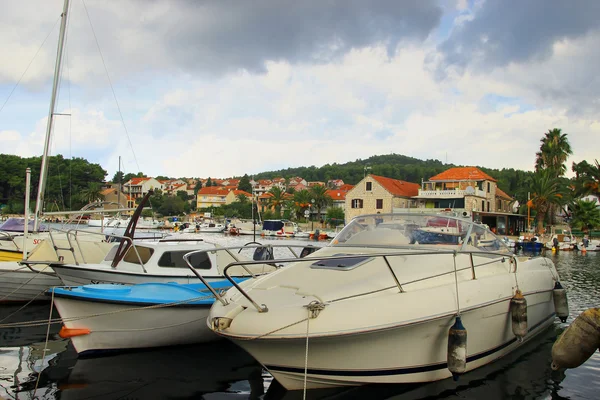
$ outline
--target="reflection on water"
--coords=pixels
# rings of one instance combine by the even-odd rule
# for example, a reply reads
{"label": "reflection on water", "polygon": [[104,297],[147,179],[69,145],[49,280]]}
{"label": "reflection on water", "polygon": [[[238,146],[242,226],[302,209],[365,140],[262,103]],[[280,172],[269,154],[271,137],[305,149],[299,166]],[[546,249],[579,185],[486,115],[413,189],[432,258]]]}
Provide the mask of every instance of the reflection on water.
{"label": "reflection on water", "polygon": [[[56,337],[59,326],[52,326],[44,358],[45,325],[30,328],[0,329],[0,397],[20,399],[42,398],[53,399],[221,399],[302,399],[302,392],[287,392],[244,351],[227,341],[189,346],[110,354],[93,358],[78,358],[68,340],[62,340]],[[308,392],[308,399],[480,399],[491,400],[524,399],[597,399],[600,388],[600,355],[597,351],[582,367],[564,372],[555,372],[550,369],[550,351],[556,337],[578,314],[588,308],[600,306],[600,254],[593,253],[563,252],[547,255],[555,262],[569,296],[570,317],[566,324],[557,323],[543,334],[501,360],[467,374],[456,383],[450,379],[422,385],[374,385]],[[40,320],[48,318],[49,304],[29,306],[15,315],[18,321]],[[228,247],[252,241],[252,237],[234,237],[206,234],[206,239]],[[12,306],[0,306],[0,320],[19,308]],[[268,243],[308,244],[308,241],[279,239]]]}

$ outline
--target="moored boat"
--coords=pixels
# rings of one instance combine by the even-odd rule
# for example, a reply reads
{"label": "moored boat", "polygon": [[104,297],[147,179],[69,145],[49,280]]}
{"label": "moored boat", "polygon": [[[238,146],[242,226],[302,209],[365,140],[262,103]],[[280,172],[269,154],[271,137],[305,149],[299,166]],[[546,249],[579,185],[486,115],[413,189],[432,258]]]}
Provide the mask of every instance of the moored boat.
{"label": "moored boat", "polygon": [[[145,283],[130,286],[107,284],[87,285],[76,287],[53,287],[45,294],[52,298],[64,324],[59,334],[62,338],[71,338],[74,347],[78,353],[107,350],[119,350],[179,345],[204,342],[219,339],[208,327],[205,321],[214,298],[210,291],[201,283],[184,284],[170,283]],[[215,290],[223,290],[232,286],[227,279],[210,283]]]}
{"label": "moored boat", "polygon": [[[420,214],[378,214],[355,217],[329,245],[267,276],[247,281],[230,290],[212,308],[207,322],[215,332],[233,341],[254,356],[288,390],[374,383],[407,383],[435,381],[473,370],[509,353],[553,324],[555,314],[553,291],[558,275],[551,260],[540,257],[532,258],[515,256],[501,239],[480,225],[456,217]],[[455,340],[457,332],[464,332],[463,342]]]}

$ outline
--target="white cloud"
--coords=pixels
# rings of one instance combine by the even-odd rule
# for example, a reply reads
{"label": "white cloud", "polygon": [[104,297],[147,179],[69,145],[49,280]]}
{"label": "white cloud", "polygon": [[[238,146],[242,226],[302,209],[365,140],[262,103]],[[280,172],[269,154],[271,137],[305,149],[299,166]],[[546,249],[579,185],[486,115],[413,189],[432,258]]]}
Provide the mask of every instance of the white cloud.
{"label": "white cloud", "polygon": [[[146,43],[148,38],[157,38],[165,28],[175,29],[171,23],[156,26],[158,34],[146,30],[169,10],[165,2],[154,2],[140,15],[136,2],[125,2],[124,16],[139,15],[139,20],[114,33],[120,47],[107,52],[109,61],[120,55],[119,63],[109,64],[109,71],[117,77],[113,82],[128,132],[127,138],[100,63],[69,53],[69,70],[73,85],[68,97],[71,106],[66,106],[67,92],[63,90],[59,109],[72,117],[58,117],[52,152],[85,157],[109,170],[109,179],[116,170],[121,155],[125,172],[143,172],[151,175],[223,177],[283,168],[342,162],[393,152],[422,159],[435,158],[457,164],[502,168],[531,169],[544,132],[557,126],[567,133],[575,154],[569,162],[599,158],[591,145],[600,131],[597,94],[600,81],[590,74],[600,55],[592,51],[600,41],[596,31],[555,41],[548,57],[491,66],[486,70],[445,65],[445,53],[437,48],[434,36],[420,42],[400,42],[393,52],[384,40],[353,47],[337,57],[318,60],[264,56],[264,71],[240,68],[216,74],[198,67],[197,71],[173,65],[175,59],[186,58],[174,47],[171,54],[161,41],[156,48]],[[32,107],[28,114],[35,124],[4,128],[3,121],[11,120],[8,113],[0,113],[0,136],[8,153],[30,156],[42,154],[47,109]],[[450,19],[457,28],[477,18],[477,3],[471,11],[465,2],[457,1]],[[16,80],[19,68],[0,66],[0,83]],[[11,42],[14,49],[20,49],[19,63],[32,51],[29,45],[16,45],[14,39],[0,39],[0,43]],[[47,81],[51,74],[39,68],[28,77],[30,83]],[[75,47],[96,45],[76,37]],[[106,15],[101,14],[100,21],[111,15],[114,5],[106,5]],[[478,41],[488,45],[491,37],[479,34]],[[154,69],[157,65],[165,70],[159,74]],[[50,29],[48,20],[39,26]]]}

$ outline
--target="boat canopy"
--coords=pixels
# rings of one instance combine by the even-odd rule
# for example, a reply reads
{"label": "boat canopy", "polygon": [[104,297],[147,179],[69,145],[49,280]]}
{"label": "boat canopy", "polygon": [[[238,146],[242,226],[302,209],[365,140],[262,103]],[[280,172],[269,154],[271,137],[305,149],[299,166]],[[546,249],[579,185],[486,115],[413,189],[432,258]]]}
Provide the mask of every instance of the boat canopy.
{"label": "boat canopy", "polygon": [[406,247],[421,247],[430,249],[434,246],[450,247],[458,251],[506,252],[510,252],[504,241],[497,236],[484,226],[458,216],[450,215],[411,213],[392,213],[390,214],[378,214],[357,216],[335,237],[330,246],[337,247],[355,246]]}
{"label": "boat canopy", "polygon": [[273,231],[277,231],[281,230],[284,226],[284,222],[281,220],[265,220],[263,223],[263,230]]}
{"label": "boat canopy", "polygon": [[[0,226],[0,231],[11,232],[18,232],[23,233],[24,231],[25,222],[24,218],[10,218]],[[34,228],[34,221],[30,219],[29,223],[28,232],[32,232]],[[48,231],[48,227],[45,225],[40,225],[39,231]]]}

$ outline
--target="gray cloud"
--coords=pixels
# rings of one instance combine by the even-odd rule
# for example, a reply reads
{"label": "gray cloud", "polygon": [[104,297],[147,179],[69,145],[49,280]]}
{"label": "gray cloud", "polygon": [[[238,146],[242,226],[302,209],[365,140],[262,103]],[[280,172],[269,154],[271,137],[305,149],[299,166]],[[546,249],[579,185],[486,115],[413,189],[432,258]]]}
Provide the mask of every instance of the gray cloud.
{"label": "gray cloud", "polygon": [[153,7],[157,9],[162,4],[167,12],[163,14],[145,11],[148,1],[138,1],[140,27],[152,41],[148,46],[158,51],[163,48],[177,65],[186,70],[197,71],[223,72],[240,69],[245,69],[254,72],[262,72],[266,60],[285,60],[293,63],[312,62],[326,62],[354,48],[361,48],[377,43],[385,44],[391,53],[401,41],[423,41],[439,23],[443,11],[434,0],[407,1],[387,0],[364,1],[360,0],[321,0],[315,1],[299,0],[256,0],[252,1],[220,0],[210,1],[153,2]]}
{"label": "gray cloud", "polygon": [[565,39],[576,39],[600,28],[600,0],[577,0],[573,1],[555,0],[486,0],[476,12],[473,20],[467,21],[460,27],[456,28],[448,39],[438,47],[444,55],[446,66],[451,65],[461,68],[471,66],[482,69],[498,66],[504,66],[512,62],[540,61],[552,56],[552,46],[557,41]]}

